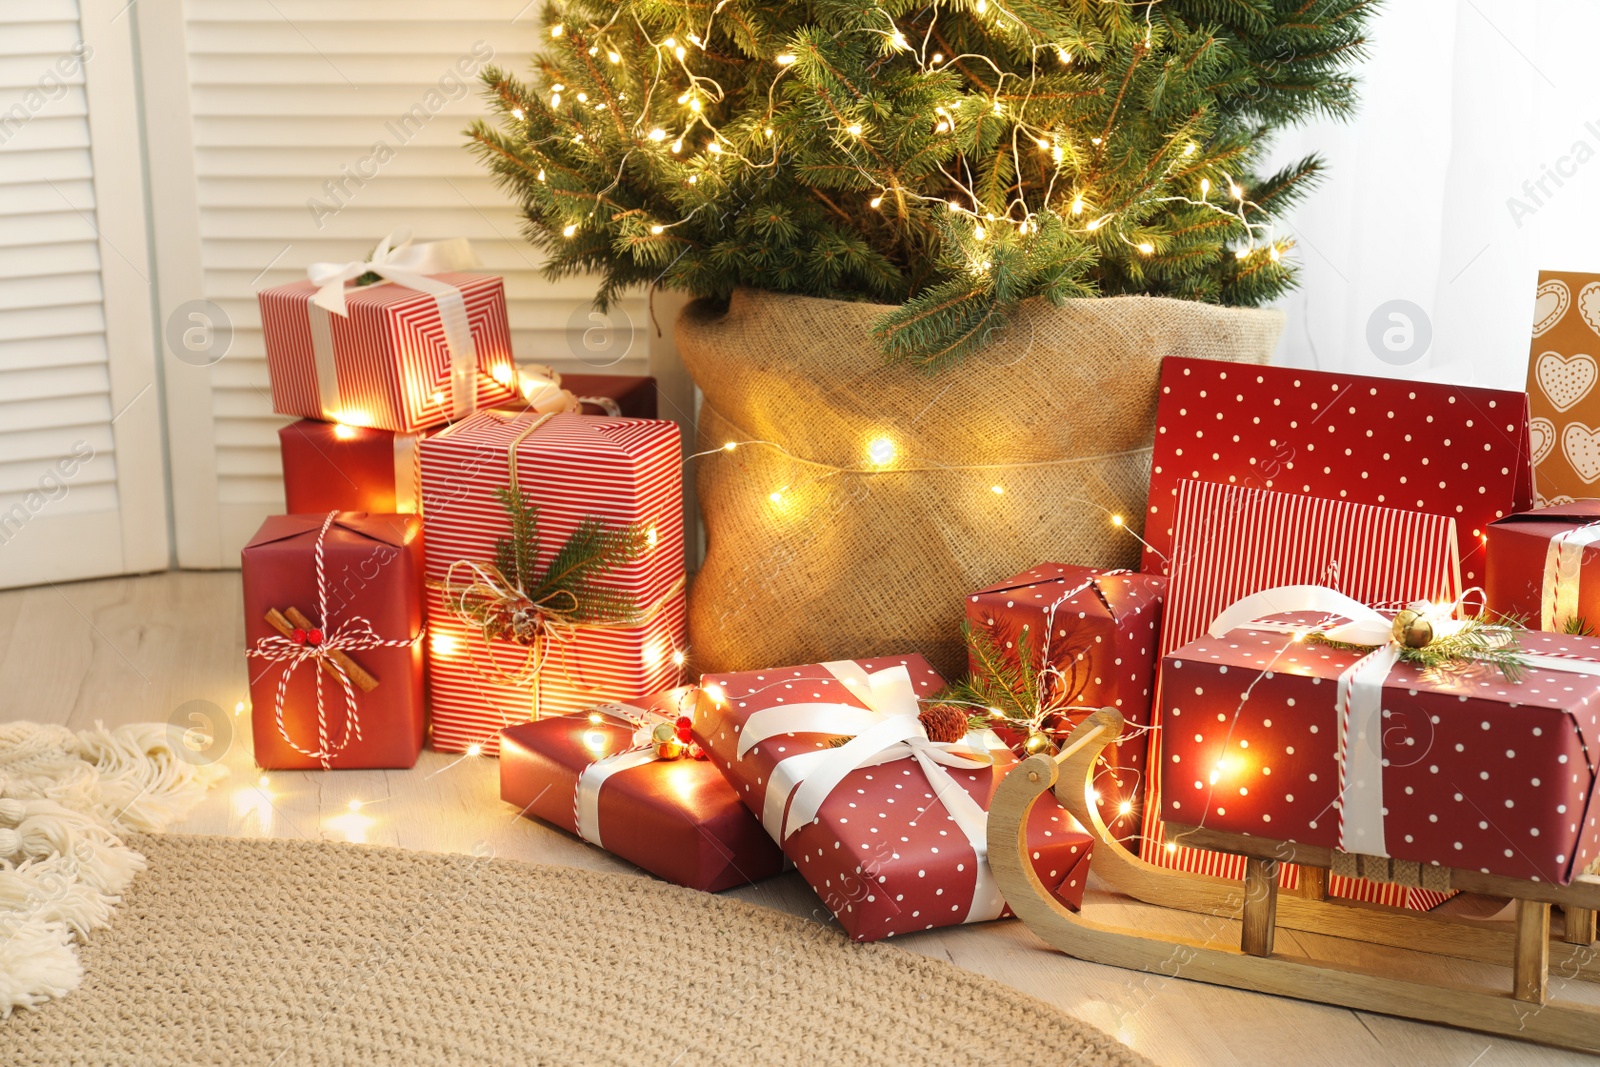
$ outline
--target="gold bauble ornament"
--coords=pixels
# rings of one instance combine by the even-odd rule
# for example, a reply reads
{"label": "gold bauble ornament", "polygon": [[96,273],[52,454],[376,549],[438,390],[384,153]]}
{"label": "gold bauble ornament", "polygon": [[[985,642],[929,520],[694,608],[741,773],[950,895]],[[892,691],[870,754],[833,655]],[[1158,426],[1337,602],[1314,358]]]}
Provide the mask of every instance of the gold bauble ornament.
{"label": "gold bauble ornament", "polygon": [[1026,739],[1023,746],[1025,751],[1028,755],[1056,755],[1057,747],[1053,740],[1045,733],[1037,731],[1031,731]]}
{"label": "gold bauble ornament", "polygon": [[677,740],[677,732],[674,724],[667,722],[660,722],[652,729],[652,742],[658,745]]}
{"label": "gold bauble ornament", "polygon": [[1434,637],[1433,626],[1427,617],[1418,611],[1407,608],[1397,613],[1392,628],[1393,639],[1404,647],[1415,649],[1422,648],[1430,644]]}
{"label": "gold bauble ornament", "polygon": [[668,741],[657,741],[654,747],[656,758],[663,760],[677,760],[685,754],[687,746],[674,737]]}

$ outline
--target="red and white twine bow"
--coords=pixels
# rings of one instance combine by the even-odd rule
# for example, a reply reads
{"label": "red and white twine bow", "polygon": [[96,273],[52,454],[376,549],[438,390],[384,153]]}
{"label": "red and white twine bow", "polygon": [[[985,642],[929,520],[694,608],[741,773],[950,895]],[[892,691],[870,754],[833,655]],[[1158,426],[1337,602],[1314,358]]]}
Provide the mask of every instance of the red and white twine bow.
{"label": "red and white twine bow", "polygon": [[[275,693],[274,714],[279,734],[292,749],[320,762],[325,770],[331,768],[331,759],[353,740],[362,738],[355,687],[340,653],[413,646],[424,637],[425,625],[414,638],[389,640],[381,638],[364,616],[351,616],[330,627],[328,616],[328,589],[325,577],[325,539],[338,512],[330,510],[319,529],[314,549],[315,582],[317,593],[316,618],[322,621],[321,627],[308,629],[296,627],[290,636],[273,635],[259,639],[247,655],[284,665]],[[290,735],[283,718],[289,681],[302,665],[309,663],[315,668],[318,736],[315,749],[303,747]],[[330,739],[324,685],[324,669],[334,672],[344,693],[346,712],[345,730],[336,745]]]}

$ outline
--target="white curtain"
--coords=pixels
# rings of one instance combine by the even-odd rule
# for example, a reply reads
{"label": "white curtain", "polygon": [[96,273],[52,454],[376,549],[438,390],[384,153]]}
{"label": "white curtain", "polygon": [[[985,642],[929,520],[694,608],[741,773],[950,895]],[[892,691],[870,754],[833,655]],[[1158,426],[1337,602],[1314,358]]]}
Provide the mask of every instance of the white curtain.
{"label": "white curtain", "polygon": [[1373,20],[1370,59],[1362,66],[1360,113],[1348,124],[1321,122],[1283,133],[1274,144],[1276,163],[1318,151],[1328,162],[1328,178],[1284,226],[1297,240],[1302,287],[1281,302],[1289,320],[1275,362],[1310,368],[1521,389],[1524,385],[1537,273],[1541,270],[1600,271],[1600,67],[1594,56],[1600,37],[1600,4],[1590,0],[1390,0]]}

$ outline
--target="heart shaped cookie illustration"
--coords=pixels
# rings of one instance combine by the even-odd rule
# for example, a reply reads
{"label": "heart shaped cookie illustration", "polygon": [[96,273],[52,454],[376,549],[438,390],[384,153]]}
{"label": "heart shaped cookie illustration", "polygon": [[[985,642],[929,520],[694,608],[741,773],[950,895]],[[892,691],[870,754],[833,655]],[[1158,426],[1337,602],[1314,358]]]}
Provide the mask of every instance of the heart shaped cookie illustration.
{"label": "heart shaped cookie illustration", "polygon": [[1549,419],[1538,417],[1530,420],[1529,427],[1534,466],[1539,466],[1550,453],[1555,442],[1555,426]]}
{"label": "heart shaped cookie illustration", "polygon": [[1550,279],[1541,283],[1537,290],[1533,331],[1534,338],[1541,336],[1562,319],[1568,309],[1570,302],[1570,291],[1565,282],[1558,279]]}
{"label": "heart shaped cookie illustration", "polygon": [[1574,470],[1588,484],[1600,479],[1600,432],[1581,423],[1573,422],[1565,427],[1562,434],[1562,450]]}
{"label": "heart shaped cookie illustration", "polygon": [[1578,296],[1578,306],[1580,314],[1589,327],[1600,335],[1600,282],[1591,282],[1583,287]]}
{"label": "heart shaped cookie illustration", "polygon": [[1573,407],[1590,392],[1600,374],[1600,369],[1593,357],[1582,353],[1567,357],[1555,352],[1544,352],[1537,357],[1535,375],[1541,389],[1557,411],[1563,412]]}

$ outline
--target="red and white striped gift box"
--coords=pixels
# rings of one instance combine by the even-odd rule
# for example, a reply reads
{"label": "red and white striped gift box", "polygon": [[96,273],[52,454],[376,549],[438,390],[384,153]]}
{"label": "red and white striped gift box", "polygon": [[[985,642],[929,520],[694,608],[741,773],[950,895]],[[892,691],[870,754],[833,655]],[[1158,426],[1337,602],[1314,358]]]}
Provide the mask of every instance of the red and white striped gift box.
{"label": "red and white striped gift box", "polygon": [[[672,656],[686,644],[679,427],[668,421],[489,411],[476,413],[421,444],[422,502],[430,635],[429,660],[433,746],[459,752],[476,743],[487,753],[497,752],[499,729],[538,716],[574,714],[606,701],[623,700],[673,687],[681,671]],[[510,458],[514,448],[518,488],[538,510],[541,566],[545,564],[582,521],[593,516],[612,526],[641,522],[651,533],[652,546],[640,559],[596,578],[597,585],[627,594],[646,616],[637,625],[577,628],[545,642],[546,658],[536,686],[516,684],[529,650],[509,640],[486,643],[483,634],[447,608],[439,586],[457,561],[492,562],[497,541],[509,536],[509,518],[495,491],[511,483]]]}
{"label": "red and white striped gift box", "polygon": [[[258,294],[274,412],[407,433],[442,425],[452,418],[451,355],[437,297],[390,282],[346,288],[347,317],[328,312],[310,303],[319,288],[308,279],[263,290]],[[450,273],[432,276],[457,288],[462,295],[476,358],[472,407],[481,408],[515,399],[518,394],[502,278],[496,276]],[[324,328],[334,375],[319,375],[318,336]]]}
{"label": "red and white striped gift box", "polygon": [[[1165,616],[1160,651],[1161,657],[1201,636],[1222,611],[1244,596],[1277,586],[1302,583],[1332,586],[1366,604],[1399,606],[1413,600],[1451,601],[1462,587],[1455,520],[1444,516],[1194,480],[1177,482]],[[1170,843],[1146,849],[1146,858],[1160,866],[1219,877],[1243,879],[1244,858]],[[1163,841],[1161,779],[1174,770],[1162,750],[1161,735],[1166,696],[1158,688],[1150,744],[1150,769],[1144,811],[1144,841]],[[1422,910],[1440,903],[1446,896],[1425,890],[1334,876],[1328,882],[1332,895]],[[1283,863],[1282,885],[1291,888],[1298,886],[1298,868]]]}

